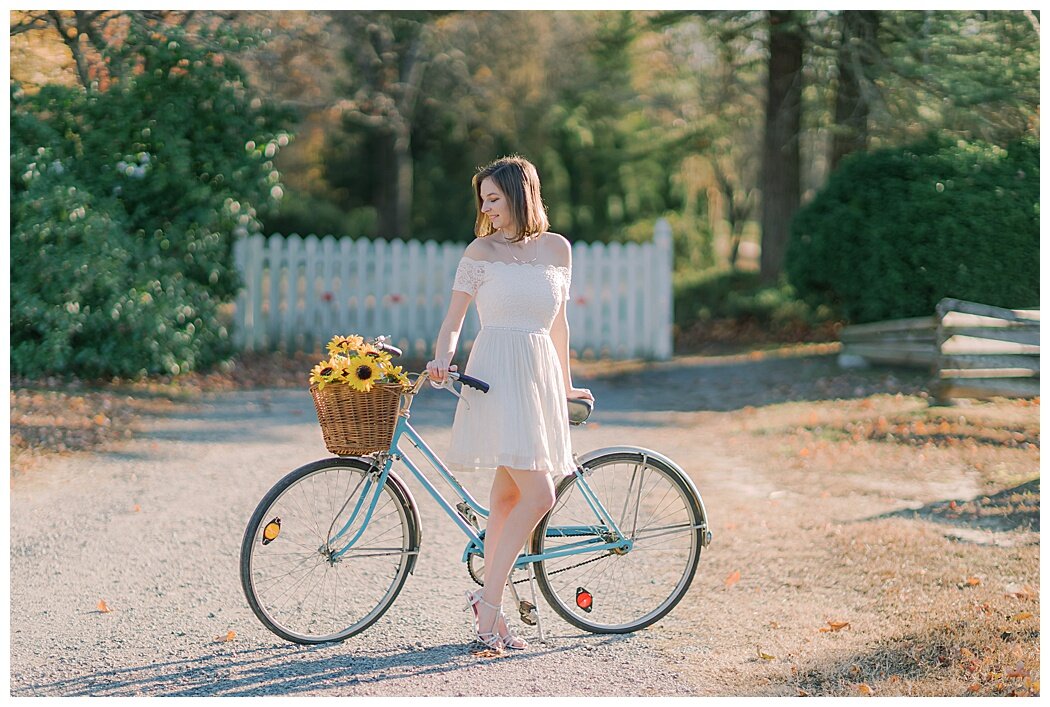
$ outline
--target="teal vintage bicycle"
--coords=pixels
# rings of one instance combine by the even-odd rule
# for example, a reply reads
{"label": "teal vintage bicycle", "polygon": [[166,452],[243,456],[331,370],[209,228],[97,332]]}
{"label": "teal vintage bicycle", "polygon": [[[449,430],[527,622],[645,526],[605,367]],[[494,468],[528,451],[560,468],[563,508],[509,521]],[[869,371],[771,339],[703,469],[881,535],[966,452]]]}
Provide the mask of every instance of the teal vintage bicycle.
{"label": "teal vintage bicycle", "polygon": [[[240,575],[247,601],[260,621],[277,636],[303,645],[342,641],[369,628],[392,605],[415,567],[424,533],[413,494],[393,469],[395,461],[406,467],[466,537],[463,559],[471,578],[481,585],[485,532],[478,521],[489,513],[460,483],[409,422],[412,401],[430,378],[422,372],[408,374],[413,385],[400,394],[393,432],[386,449],[358,456],[338,456],[309,463],[287,474],[261,499],[244,532],[240,556]],[[576,470],[557,484],[555,505],[538,525],[515,565],[509,584],[524,623],[537,624],[536,585],[554,612],[574,626],[595,633],[627,633],[647,627],[667,615],[685,595],[696,573],[702,549],[710,544],[712,536],[702,498],[692,481],[677,464],[658,452],[634,446],[615,446],[574,456]],[[406,451],[410,449],[421,455],[448,485],[458,502],[449,502]],[[452,372],[445,388],[456,394],[452,381],[486,392],[488,383]],[[591,406],[569,400],[571,423],[584,424]],[[521,598],[514,585],[526,582],[532,587],[532,601]],[[395,356],[402,353],[380,337],[371,343]]]}

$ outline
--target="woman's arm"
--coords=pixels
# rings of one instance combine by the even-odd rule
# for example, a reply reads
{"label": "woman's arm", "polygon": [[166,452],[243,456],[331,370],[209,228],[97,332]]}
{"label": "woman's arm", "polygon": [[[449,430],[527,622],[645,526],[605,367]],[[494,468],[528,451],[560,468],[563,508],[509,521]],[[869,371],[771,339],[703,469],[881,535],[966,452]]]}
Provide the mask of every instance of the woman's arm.
{"label": "woman's arm", "polygon": [[427,369],[433,379],[438,382],[444,382],[448,370],[456,370],[457,366],[449,365],[455,354],[465,315],[472,299],[471,295],[465,292],[457,290],[452,290],[448,310],[437,337],[434,349],[434,359],[427,364]]}
{"label": "woman's arm", "polygon": [[552,326],[550,334],[556,350],[561,367],[562,377],[566,391],[569,391],[572,387],[570,368],[569,345],[569,329],[566,312],[566,302],[562,301]]}
{"label": "woman's arm", "polygon": [[569,346],[569,328],[566,313],[566,302],[563,301],[552,325],[550,334],[558,356],[567,397],[572,398],[584,398],[593,401],[594,397],[589,389],[573,387],[571,380]]}

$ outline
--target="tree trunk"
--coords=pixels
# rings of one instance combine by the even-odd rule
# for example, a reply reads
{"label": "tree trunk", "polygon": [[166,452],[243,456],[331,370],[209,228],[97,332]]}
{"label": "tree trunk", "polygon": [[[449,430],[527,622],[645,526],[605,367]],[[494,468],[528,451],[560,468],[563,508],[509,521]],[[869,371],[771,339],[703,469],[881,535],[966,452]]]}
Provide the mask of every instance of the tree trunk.
{"label": "tree trunk", "polygon": [[769,11],[770,38],[769,42],[768,95],[763,153],[760,275],[763,282],[773,282],[782,270],[791,220],[800,203],[800,159],[799,138],[801,119],[803,40],[796,13],[792,11]]}
{"label": "tree trunk", "polygon": [[878,11],[843,11],[840,16],[841,38],[837,59],[838,79],[833,130],[829,159],[829,170],[833,172],[844,156],[853,152],[866,150],[868,145],[868,121],[870,106],[864,83],[871,80],[870,73],[878,26]]}
{"label": "tree trunk", "polygon": [[395,137],[393,146],[394,158],[394,173],[393,177],[396,183],[396,197],[394,205],[394,228],[392,237],[407,239],[411,236],[411,222],[413,198],[413,161],[411,153],[411,135],[409,129],[405,129],[402,134]]}
{"label": "tree trunk", "polygon": [[375,204],[378,214],[377,224],[379,237],[389,240],[396,238],[406,239],[411,237],[411,222],[413,199],[413,180],[414,168],[411,147],[410,133],[407,128],[403,133],[382,133],[377,137],[380,157],[374,169],[377,187],[375,195]]}

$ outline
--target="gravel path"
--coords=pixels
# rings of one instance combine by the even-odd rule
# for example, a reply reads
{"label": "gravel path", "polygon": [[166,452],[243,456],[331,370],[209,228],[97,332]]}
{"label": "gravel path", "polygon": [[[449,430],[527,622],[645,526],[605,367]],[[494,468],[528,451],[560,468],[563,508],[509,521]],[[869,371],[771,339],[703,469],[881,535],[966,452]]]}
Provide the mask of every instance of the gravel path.
{"label": "gravel path", "polygon": [[[413,479],[407,479],[422,512],[423,542],[418,565],[392,608],[371,629],[340,644],[308,648],[286,643],[264,629],[247,606],[238,579],[239,546],[246,521],[264,492],[289,470],[327,455],[307,391],[279,390],[227,393],[176,407],[177,413],[143,419],[135,438],[105,452],[64,456],[11,481],[11,688],[15,696],[479,695],[556,696],[859,695],[957,695],[1039,691],[1019,678],[983,678],[1012,671],[1038,682],[1039,525],[1025,529],[961,527],[920,517],[922,511],[997,493],[1034,478],[1038,516],[1038,445],[889,443],[859,435],[860,426],[924,415],[923,372],[840,372],[831,355],[714,357],[682,358],[644,368],[619,364],[590,379],[583,365],[575,376],[599,401],[591,424],[571,432],[577,452],[623,443],[651,447],[678,461],[702,492],[714,534],[688,594],[669,616],[646,630],[614,638],[580,632],[540,605],[550,643],[538,646],[534,629],[515,623],[534,647],[495,660],[471,655],[469,622],[459,597],[473,585],[460,561],[464,538]],[[1023,439],[1037,440],[1038,407],[1006,404],[961,407],[950,415],[985,421]],[[412,421],[440,455],[446,452],[455,399],[428,389],[416,402]],[[980,685],[962,655],[940,653],[964,627],[971,645],[983,646]],[[477,498],[486,498],[486,474],[460,477]],[[830,621],[847,622],[848,630],[828,630]]]}
{"label": "gravel path", "polygon": [[[675,665],[651,651],[652,631],[613,637],[581,633],[541,604],[550,644],[493,660],[471,656],[468,615],[461,609],[462,590],[473,585],[459,559],[465,541],[413,478],[409,484],[420,506],[424,531],[421,559],[395,604],[375,626],[342,644],[308,648],[285,643],[264,629],[247,607],[238,579],[238,550],[244,526],[258,499],[284,472],[326,455],[307,392],[273,390],[225,394],[151,422],[136,439],[110,452],[67,457],[14,484],[11,493],[11,682],[13,695],[117,696],[142,695],[474,695],[478,690],[497,695],[689,695],[695,691],[676,674]],[[445,452],[455,399],[429,390],[417,400],[412,421],[440,455]],[[651,444],[647,429],[628,427],[625,421],[573,430],[578,451],[628,440]],[[625,395],[595,384],[595,392],[603,405],[625,400]],[[461,479],[478,498],[486,498],[482,474]],[[536,630],[516,623],[531,641]]]}

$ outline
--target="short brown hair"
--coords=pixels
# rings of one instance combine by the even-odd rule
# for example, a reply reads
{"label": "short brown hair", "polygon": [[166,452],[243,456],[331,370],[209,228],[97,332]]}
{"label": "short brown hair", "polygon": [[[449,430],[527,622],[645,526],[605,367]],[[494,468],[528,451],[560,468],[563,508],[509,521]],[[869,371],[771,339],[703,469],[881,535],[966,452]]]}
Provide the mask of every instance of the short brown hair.
{"label": "short brown hair", "polygon": [[541,234],[548,230],[550,224],[547,215],[546,208],[542,201],[539,176],[535,167],[531,162],[517,155],[499,158],[478,171],[472,179],[476,202],[477,214],[474,232],[476,236],[483,237],[491,235],[496,230],[482,211],[481,182],[490,177],[506,197],[509,203],[514,229],[515,241]]}

